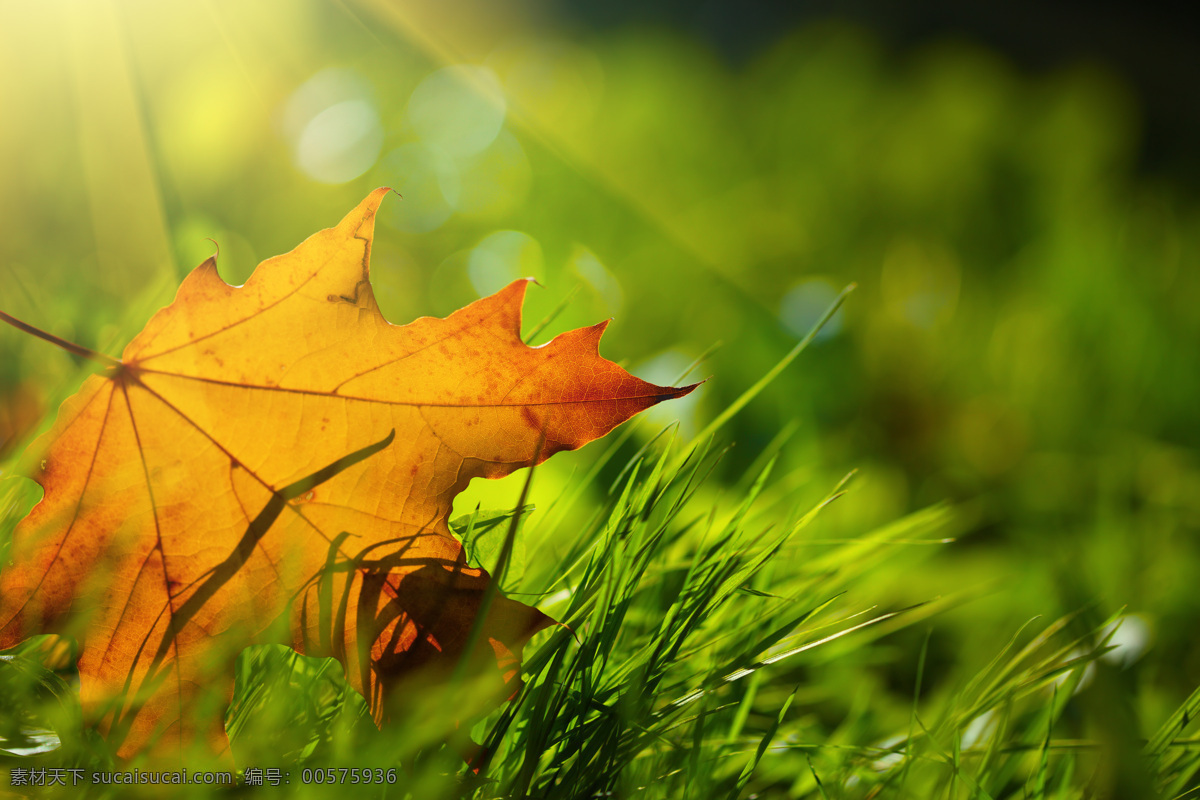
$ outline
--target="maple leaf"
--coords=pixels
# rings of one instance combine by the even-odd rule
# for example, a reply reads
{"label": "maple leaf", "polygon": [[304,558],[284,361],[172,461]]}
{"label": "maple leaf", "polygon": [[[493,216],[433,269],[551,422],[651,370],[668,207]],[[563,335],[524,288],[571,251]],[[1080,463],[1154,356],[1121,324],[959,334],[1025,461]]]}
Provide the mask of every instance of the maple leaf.
{"label": "maple leaf", "polygon": [[[148,749],[177,754],[201,735],[220,751],[228,746],[220,714],[203,715],[189,708],[202,686],[217,684],[230,699],[230,655],[282,626],[298,652],[340,659],[350,683],[365,696],[378,723],[386,717],[389,686],[416,667],[480,657],[464,651],[490,578],[468,565],[446,522],[454,498],[473,477],[499,477],[595,439],[644,408],[692,390],[647,384],[597,354],[605,323],[563,334],[542,347],[528,347],[519,338],[525,281],[519,281],[450,315],[395,327],[384,319],[374,300],[368,269],[375,214],[388,189],[379,189],[334,227],[315,234],[290,253],[262,262],[242,288],[223,283],[211,258],[185,278],[172,305],[157,312],[117,361],[55,339],[61,345],[107,364],[64,403],[52,428],[29,449],[23,467],[44,488],[44,498],[14,530],[10,565],[0,575],[0,648],[9,648],[33,634],[66,630],[72,620],[82,632],[78,662],[82,708],[125,757]],[[479,638],[498,680],[514,680],[523,641],[550,621],[538,611],[497,595],[489,605]]]}

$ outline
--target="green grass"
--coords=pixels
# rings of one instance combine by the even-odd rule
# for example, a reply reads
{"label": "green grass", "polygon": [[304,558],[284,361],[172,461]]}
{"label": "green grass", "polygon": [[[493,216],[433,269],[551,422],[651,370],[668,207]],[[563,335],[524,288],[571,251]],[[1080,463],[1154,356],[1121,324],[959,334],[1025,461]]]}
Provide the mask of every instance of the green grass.
{"label": "green grass", "polygon": [[[796,481],[773,474],[786,432],[769,445],[738,484],[715,488],[711,478],[729,448],[718,440],[721,426],[803,350],[811,336],[690,443],[679,442],[673,428],[648,437],[635,423],[599,445],[603,454],[549,508],[526,505],[532,471],[512,511],[475,511],[453,521],[473,558],[490,569],[509,593],[537,604],[563,623],[537,636],[525,649],[522,689],[500,709],[466,674],[410,676],[392,725],[377,731],[362,699],[347,686],[335,661],[303,657],[280,645],[249,647],[238,661],[235,696],[226,719],[238,768],[277,768],[291,796],[361,796],[430,798],[751,797],[1070,798],[1099,796],[1195,796],[1200,747],[1188,725],[1200,710],[1199,690],[1145,742],[1126,729],[1126,741],[1083,735],[1083,709],[1095,704],[1120,709],[1119,668],[1107,657],[1120,612],[1100,619],[1092,606],[1064,619],[1017,621],[997,634],[989,662],[935,655],[946,613],[970,614],[977,587],[905,604],[884,588],[936,562],[964,531],[960,513],[948,506],[932,507],[853,537],[830,538],[821,516],[832,504],[857,502],[851,475],[812,508],[797,503]],[[0,769],[114,769],[101,739],[83,728],[71,670],[53,671],[39,665],[36,641],[0,662]],[[317,785],[320,769],[375,768],[384,787]],[[5,481],[5,537],[32,497],[26,481]],[[486,749],[477,774],[458,755],[471,746],[468,736]],[[188,786],[181,794],[256,793],[267,789]],[[91,787],[94,796],[129,796],[127,787]]]}

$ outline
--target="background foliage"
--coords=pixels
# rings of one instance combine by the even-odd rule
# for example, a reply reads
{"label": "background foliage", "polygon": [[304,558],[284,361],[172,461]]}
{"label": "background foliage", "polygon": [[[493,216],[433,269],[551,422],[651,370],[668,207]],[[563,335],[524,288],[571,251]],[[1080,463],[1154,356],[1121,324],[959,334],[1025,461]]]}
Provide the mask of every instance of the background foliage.
{"label": "background foliage", "polygon": [[[1090,672],[1035,697],[1008,744],[1037,729],[1118,759],[1057,760],[1039,774],[1036,756],[995,779],[997,796],[1089,786],[1102,794],[1147,778],[1140,751],[1200,681],[1199,613],[1200,433],[1196,410],[1200,392],[1200,217],[1188,187],[1138,171],[1139,101],[1115,71],[1083,62],[1033,74],[962,38],[893,50],[862,29],[831,21],[801,25],[732,62],[695,37],[662,27],[569,28],[526,4],[355,1],[160,4],[136,0],[0,3],[0,308],[56,334],[113,355],[217,242],[223,277],[240,284],[256,263],[335,221],[376,185],[396,187],[377,233],[372,280],[389,320],[445,313],[524,274],[540,279],[526,307],[527,328],[570,298],[549,333],[615,316],[603,350],[649,381],[669,382],[719,342],[698,371],[713,378],[689,399],[662,407],[584,480],[604,446],[562,456],[539,471],[528,499],[541,510],[574,488],[583,498],[523,546],[529,563],[504,585],[536,594],[562,619],[570,610],[548,568],[583,542],[614,544],[588,520],[620,518],[623,468],[658,427],[676,418],[687,442],[798,343],[847,282],[859,287],[804,354],[718,432],[718,443],[734,442],[692,501],[733,514],[770,456],[777,455],[756,530],[786,529],[857,468],[850,492],[806,528],[801,546],[733,599],[758,603],[755,591],[818,604],[835,585],[847,593],[836,619],[875,605],[885,612],[944,597],[920,620],[801,669],[761,669],[764,690],[723,701],[748,708],[716,737],[693,717],[694,741],[754,739],[889,749],[888,736],[912,734],[914,697],[967,715],[970,681],[1016,636],[1020,647],[1063,616],[1064,658],[1100,657],[1104,636],[1074,651],[1064,643],[1103,630],[1114,648]],[[0,448],[8,477],[16,454],[78,383],[80,363],[9,328],[0,331]],[[887,774],[893,763],[806,760],[769,750],[746,790],[816,792],[820,769],[847,770],[828,796],[869,794],[863,775]],[[920,545],[891,544],[868,570],[845,542],[941,501],[953,507]],[[677,530],[647,584],[663,588],[704,548]],[[510,480],[472,488],[458,507],[512,508],[521,488]],[[9,527],[36,495],[25,480],[5,477]],[[678,765],[701,784],[736,790],[745,753],[730,773]],[[803,564],[823,558],[840,578],[818,588]],[[314,714],[342,715],[336,686]],[[659,637],[635,625],[624,650]],[[716,617],[731,625],[750,611],[735,603]],[[708,653],[692,671],[707,674],[726,664]]]}

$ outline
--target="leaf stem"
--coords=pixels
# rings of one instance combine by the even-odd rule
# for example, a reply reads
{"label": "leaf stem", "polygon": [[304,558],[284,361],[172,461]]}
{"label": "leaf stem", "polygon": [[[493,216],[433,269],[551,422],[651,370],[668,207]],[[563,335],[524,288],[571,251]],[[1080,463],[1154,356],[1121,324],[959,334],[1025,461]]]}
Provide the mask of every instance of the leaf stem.
{"label": "leaf stem", "polygon": [[68,352],[78,356],[110,366],[120,366],[121,362],[112,357],[71,342],[39,329],[11,316],[0,310],[0,319],[19,330],[28,333],[53,344]]}

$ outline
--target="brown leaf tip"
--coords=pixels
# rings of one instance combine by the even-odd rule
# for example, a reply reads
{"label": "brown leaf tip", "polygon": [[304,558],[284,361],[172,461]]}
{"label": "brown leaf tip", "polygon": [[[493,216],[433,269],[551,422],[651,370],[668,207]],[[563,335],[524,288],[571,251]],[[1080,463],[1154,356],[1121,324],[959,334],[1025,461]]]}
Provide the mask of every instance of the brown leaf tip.
{"label": "brown leaf tip", "polygon": [[669,393],[658,395],[655,401],[660,402],[667,400],[680,398],[689,394],[706,381],[700,381],[689,385],[681,387],[674,387]]}

